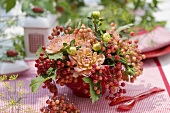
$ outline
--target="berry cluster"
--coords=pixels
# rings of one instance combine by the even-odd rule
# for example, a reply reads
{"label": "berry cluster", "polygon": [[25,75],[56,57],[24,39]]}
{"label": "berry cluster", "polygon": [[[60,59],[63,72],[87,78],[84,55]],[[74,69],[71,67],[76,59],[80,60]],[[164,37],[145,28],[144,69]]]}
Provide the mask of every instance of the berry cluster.
{"label": "berry cluster", "polygon": [[61,85],[62,86],[68,83],[77,82],[77,78],[75,78],[73,77],[74,69],[75,68],[73,68],[75,64],[73,62],[69,61],[67,61],[64,57],[65,60],[64,61],[58,60],[57,59],[56,65],[57,69],[56,74],[57,75],[56,78],[56,83]]}
{"label": "berry cluster", "polygon": [[[37,69],[38,76],[40,74],[44,74],[42,75],[46,74],[47,70],[51,67],[51,68],[55,68],[55,61],[51,59],[47,58],[44,58],[45,53],[43,52],[41,52],[38,60],[37,58],[35,61],[36,62],[35,67],[37,67],[38,71]],[[45,48],[43,47],[42,47],[43,49]]]}
{"label": "berry cluster", "polygon": [[51,40],[60,35],[62,35],[62,34],[64,30],[63,26],[56,26],[56,28],[53,28],[53,33],[52,31],[51,36],[48,36],[48,39]]}
{"label": "berry cluster", "polygon": [[[123,76],[121,70],[122,72],[122,63],[120,62],[118,63],[117,63],[115,67],[111,67],[107,65],[100,67],[99,67],[94,64],[92,70],[91,69],[91,73],[90,77],[93,79],[93,83],[96,84],[99,82],[100,83],[105,86],[103,87],[109,90],[109,94],[106,98],[106,100],[110,100],[111,101],[116,98],[121,96],[122,93],[126,93],[126,90],[122,88],[125,86],[125,82],[120,83],[122,76]],[[100,94],[101,92],[98,87],[95,86],[93,87],[96,92],[96,94]]]}
{"label": "berry cluster", "polygon": [[54,96],[52,97],[47,100],[46,101],[47,106],[45,107],[40,108],[40,111],[43,113],[80,113],[80,109],[79,111],[76,106],[69,102],[67,100],[65,96]]}

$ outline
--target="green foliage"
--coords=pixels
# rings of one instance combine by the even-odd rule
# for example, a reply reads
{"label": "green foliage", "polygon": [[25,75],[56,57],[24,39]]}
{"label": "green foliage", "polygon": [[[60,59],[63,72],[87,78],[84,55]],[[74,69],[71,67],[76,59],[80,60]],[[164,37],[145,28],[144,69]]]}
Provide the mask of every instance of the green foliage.
{"label": "green foliage", "polygon": [[75,40],[72,40],[70,43],[70,45],[74,47],[75,44]]}
{"label": "green foliage", "polygon": [[63,55],[62,53],[58,53],[54,54],[48,55],[49,59],[57,60],[58,59],[62,59]]}
{"label": "green foliage", "polygon": [[[38,45],[38,49],[36,53],[36,56],[39,57],[41,52],[45,52],[42,48],[42,46],[40,45]],[[43,56],[46,57],[46,55]]]}
{"label": "green foliage", "polygon": [[[102,94],[101,95],[102,91],[102,90],[101,86],[99,82],[96,84],[93,83],[92,79],[88,77],[84,77],[83,80],[84,82],[89,84],[90,86],[90,98],[92,99],[92,103],[93,103],[98,100],[100,99],[98,98],[100,98]],[[99,87],[99,88],[101,92],[99,95],[98,93],[97,95],[94,89],[93,90],[94,87],[95,86]]]}
{"label": "green foliage", "polygon": [[25,53],[24,40],[24,36],[22,35],[17,35],[13,37],[12,40],[14,48],[18,53],[19,51],[20,56],[25,57]]}
{"label": "green foliage", "polygon": [[36,92],[38,88],[39,88],[41,84],[47,80],[51,79],[55,80],[56,77],[55,70],[56,69],[50,68],[47,70],[47,75],[40,75],[37,77],[31,80],[31,84],[30,85],[32,92]]}
{"label": "green foliage", "polygon": [[[145,15],[140,16],[141,20],[138,24],[134,26],[138,26],[142,27],[147,30],[150,30],[157,25],[161,25],[164,26],[166,22],[160,22],[156,21],[153,15],[153,12],[157,11],[159,2],[158,0],[153,0],[150,2],[145,1],[147,0],[101,0],[101,6],[102,4],[105,8],[102,10],[101,15],[102,16],[106,19],[106,22],[100,27],[106,28],[109,26],[103,26],[106,25],[105,23],[115,22],[118,26],[122,26],[130,23],[134,23],[136,22],[135,17],[138,16],[131,12],[135,11],[140,8],[145,11]],[[58,19],[58,20],[60,24],[64,24],[70,19],[74,24],[74,21],[81,17],[82,19],[86,18],[84,14],[88,14],[88,10],[82,10],[83,7],[87,7],[83,4],[85,3],[81,0],[45,0],[41,1],[33,0],[24,0],[22,3],[22,11],[27,13],[25,14],[31,16],[37,17],[35,16],[46,16],[49,12],[53,14],[61,14],[61,15]],[[7,12],[12,9],[15,5],[17,0],[3,0],[0,2],[1,6],[5,8]],[[31,10],[32,6],[38,6],[43,8],[44,9],[44,13],[35,13]],[[86,21],[83,23],[87,23]]]}
{"label": "green foliage", "polygon": [[16,0],[7,0],[5,1],[6,7],[6,12],[8,12],[15,6],[16,2]]}
{"label": "green foliage", "polygon": [[130,24],[122,26],[121,26],[115,31],[118,33],[120,33],[120,31],[124,31],[123,30],[131,28],[134,24]]}

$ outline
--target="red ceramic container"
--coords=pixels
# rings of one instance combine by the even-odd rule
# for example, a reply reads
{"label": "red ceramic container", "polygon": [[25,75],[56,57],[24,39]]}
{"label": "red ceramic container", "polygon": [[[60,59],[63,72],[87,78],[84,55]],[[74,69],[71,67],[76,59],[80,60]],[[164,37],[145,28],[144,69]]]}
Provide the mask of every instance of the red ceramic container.
{"label": "red ceramic container", "polygon": [[[78,78],[78,82],[76,83],[67,83],[66,86],[70,89],[72,90],[73,94],[74,94],[79,97],[88,98],[90,97],[90,94],[89,93],[85,93],[85,89],[86,90],[90,91],[90,88],[88,84],[86,85],[85,86],[85,82],[82,80],[83,76],[79,76]],[[103,83],[102,85],[102,93],[103,95],[106,91],[105,85]]]}

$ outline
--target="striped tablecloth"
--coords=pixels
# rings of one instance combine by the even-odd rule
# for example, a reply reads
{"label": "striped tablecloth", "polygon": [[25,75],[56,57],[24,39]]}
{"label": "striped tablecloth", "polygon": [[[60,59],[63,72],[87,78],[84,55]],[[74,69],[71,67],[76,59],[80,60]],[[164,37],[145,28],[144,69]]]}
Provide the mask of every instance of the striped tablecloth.
{"label": "striped tablecloth", "polygon": [[[162,67],[161,68],[161,64],[157,58],[153,59],[148,59],[144,61],[144,71],[142,75],[138,77],[134,84],[127,83],[126,85],[127,93],[126,95],[128,95],[132,96],[145,91],[148,90],[153,87],[157,87],[164,88],[166,91],[159,93],[153,95],[147,98],[136,103],[134,107],[131,111],[127,111],[127,113],[161,113],[159,112],[166,113],[170,113],[170,87],[168,81],[165,76],[165,74]],[[11,107],[5,110],[8,112],[5,112],[1,111],[0,113],[34,113],[38,112],[39,113],[39,108],[45,105],[45,101],[47,100],[50,93],[46,90],[41,88],[40,87],[36,94],[31,93],[29,86],[31,80],[36,74],[36,70],[34,67],[34,62],[32,61],[27,61],[28,65],[31,66],[29,70],[25,72],[20,74],[18,80],[20,80],[24,81],[24,89],[27,93],[27,95],[22,100],[22,104],[18,112],[15,108],[13,111]],[[87,98],[83,98],[77,97],[76,96],[72,94],[71,90],[64,86],[62,87],[59,86],[59,94],[66,94],[70,101],[77,105],[77,106],[81,111],[81,113],[122,113],[116,110],[117,106],[109,107],[107,101],[104,101],[104,96],[98,101],[93,104],[91,104],[91,100]],[[3,86],[1,82],[0,85],[0,92],[5,92],[5,97],[9,99],[10,98],[10,94],[8,94],[6,90]],[[8,102],[5,102],[1,100],[0,101],[1,110],[4,106],[8,104]],[[30,112],[26,112],[26,110],[30,110]],[[14,93],[13,96],[15,97]]]}

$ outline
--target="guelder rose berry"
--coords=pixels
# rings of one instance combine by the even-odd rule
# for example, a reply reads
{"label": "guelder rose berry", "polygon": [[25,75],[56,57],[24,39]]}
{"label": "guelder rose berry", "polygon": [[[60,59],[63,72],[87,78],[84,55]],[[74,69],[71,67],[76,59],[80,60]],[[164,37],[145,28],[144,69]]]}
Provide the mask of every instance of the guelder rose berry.
{"label": "guelder rose berry", "polygon": [[98,11],[93,11],[91,15],[94,19],[98,19],[100,16],[100,12]]}
{"label": "guelder rose berry", "polygon": [[67,51],[67,53],[71,55],[75,55],[76,51],[76,47],[70,47]]}
{"label": "guelder rose berry", "polygon": [[93,49],[94,51],[98,51],[101,50],[101,44],[99,42],[93,45]]}
{"label": "guelder rose berry", "polygon": [[106,33],[102,35],[102,38],[104,42],[109,42],[111,39],[111,37],[109,33]]}

